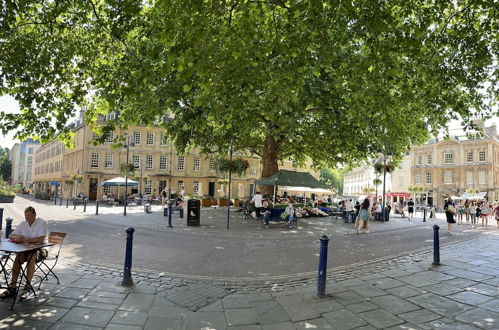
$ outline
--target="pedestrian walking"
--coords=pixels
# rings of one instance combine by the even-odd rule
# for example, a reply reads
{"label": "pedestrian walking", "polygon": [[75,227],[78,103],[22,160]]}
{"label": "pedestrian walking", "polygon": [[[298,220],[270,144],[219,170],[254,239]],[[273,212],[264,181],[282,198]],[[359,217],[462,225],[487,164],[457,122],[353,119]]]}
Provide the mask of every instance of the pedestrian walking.
{"label": "pedestrian walking", "polygon": [[499,230],[499,203],[496,202],[494,210],[495,219],[496,221],[497,227]]}
{"label": "pedestrian walking", "polygon": [[463,221],[463,218],[465,214],[465,207],[463,202],[459,202],[457,209],[458,221],[458,225],[461,225]]}
{"label": "pedestrian walking", "polygon": [[444,208],[448,225],[448,231],[451,236],[453,234],[452,229],[454,223],[456,223],[454,217],[456,213],[456,209],[449,198],[445,202]]}
{"label": "pedestrian walking", "polygon": [[478,209],[477,205],[475,201],[472,201],[470,207],[470,215],[472,228],[474,229],[476,225],[477,219],[477,209]]}
{"label": "pedestrian walking", "polygon": [[483,228],[487,229],[488,221],[488,215],[489,211],[488,208],[488,204],[485,200],[482,204],[481,208],[481,212],[482,228]]}
{"label": "pedestrian walking", "polygon": [[369,219],[371,218],[371,214],[369,210],[370,203],[368,198],[365,198],[361,206],[359,215],[357,223],[357,234],[360,234],[360,230],[365,226],[365,233],[369,233]]}
{"label": "pedestrian walking", "polygon": [[263,197],[258,190],[255,195],[253,197],[251,201],[251,203],[254,203],[255,207],[255,211],[257,219],[258,218],[260,218],[261,214],[260,212],[262,207],[263,207],[262,200],[263,202]]}
{"label": "pedestrian walking", "polygon": [[470,219],[470,210],[471,202],[467,199],[466,199],[464,204],[465,208],[466,222],[469,223]]}
{"label": "pedestrian walking", "polygon": [[412,199],[413,198],[411,198],[408,203],[407,206],[408,204],[408,220],[411,221],[412,221],[414,214],[414,203]]}
{"label": "pedestrian walking", "polygon": [[432,204],[431,203],[430,208],[429,220],[436,220],[436,209],[434,205]]}

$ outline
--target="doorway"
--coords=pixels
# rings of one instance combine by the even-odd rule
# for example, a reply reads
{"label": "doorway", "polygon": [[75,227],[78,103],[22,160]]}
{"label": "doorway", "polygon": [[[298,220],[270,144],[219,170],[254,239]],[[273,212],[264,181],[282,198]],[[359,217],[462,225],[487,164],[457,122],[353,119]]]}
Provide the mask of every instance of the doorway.
{"label": "doorway", "polygon": [[89,200],[96,200],[97,198],[98,182],[98,178],[90,178],[89,185],[89,192],[88,196]]}
{"label": "doorway", "polygon": [[209,196],[214,197],[215,195],[215,182],[209,182],[208,190],[208,194]]}

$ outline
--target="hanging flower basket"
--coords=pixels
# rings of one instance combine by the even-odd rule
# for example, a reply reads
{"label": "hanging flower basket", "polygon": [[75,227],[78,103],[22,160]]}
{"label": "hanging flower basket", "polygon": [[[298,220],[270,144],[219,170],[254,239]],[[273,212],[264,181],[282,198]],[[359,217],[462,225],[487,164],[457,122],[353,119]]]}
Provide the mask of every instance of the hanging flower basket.
{"label": "hanging flower basket", "polygon": [[250,165],[248,161],[241,158],[237,158],[232,160],[226,159],[222,159],[218,161],[218,168],[220,172],[231,172],[239,175],[244,174],[249,167],[249,165]]}
{"label": "hanging flower basket", "polygon": [[470,188],[466,190],[466,192],[472,194],[476,194],[480,193],[480,189],[476,188]]}
{"label": "hanging flower basket", "polygon": [[395,168],[396,167],[392,164],[383,165],[383,164],[376,163],[375,165],[374,163],[374,169],[376,173],[383,173],[384,169],[387,173],[391,173]]}
{"label": "hanging flower basket", "polygon": [[81,175],[74,175],[70,178],[75,182],[80,183],[83,181],[83,176]]}

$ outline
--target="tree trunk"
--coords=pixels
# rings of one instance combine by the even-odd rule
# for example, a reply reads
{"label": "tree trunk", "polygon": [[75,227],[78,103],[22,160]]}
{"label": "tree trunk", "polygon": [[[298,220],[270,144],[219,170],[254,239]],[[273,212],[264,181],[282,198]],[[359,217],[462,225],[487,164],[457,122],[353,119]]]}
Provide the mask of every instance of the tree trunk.
{"label": "tree trunk", "polygon": [[[267,135],[264,143],[262,165],[262,178],[266,178],[275,174],[278,170],[278,158],[279,146],[277,142],[273,136]],[[272,196],[274,187],[270,186],[262,185],[260,187],[260,191],[263,195]]]}

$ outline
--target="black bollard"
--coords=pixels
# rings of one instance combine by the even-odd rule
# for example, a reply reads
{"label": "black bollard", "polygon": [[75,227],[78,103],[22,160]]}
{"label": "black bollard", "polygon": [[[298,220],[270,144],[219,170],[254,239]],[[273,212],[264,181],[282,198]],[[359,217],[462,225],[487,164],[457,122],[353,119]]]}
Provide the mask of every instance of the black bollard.
{"label": "black bollard", "polygon": [[319,266],[318,273],[317,290],[316,297],[324,297],[325,295],[326,282],[327,260],[328,245],[329,239],[326,235],[323,235],[320,240],[320,249]]}
{"label": "black bollard", "polygon": [[69,199],[70,198],[66,199],[66,208],[68,208],[69,204]]}
{"label": "black bollard", "polygon": [[426,215],[427,211],[425,206],[423,209],[423,222],[426,222]]}
{"label": "black bollard", "polygon": [[60,201],[59,206],[62,206],[62,202],[63,198],[61,196],[59,200]]}
{"label": "black bollard", "polygon": [[99,202],[100,201],[96,200],[96,215],[98,215],[99,207]]}
{"label": "black bollard", "polygon": [[133,281],[131,277],[132,257],[132,252],[133,238],[134,228],[130,227],[126,229],[127,236],[126,241],[126,249],[125,258],[124,271],[123,278],[121,282],[121,285],[126,286],[131,286],[133,285]]}
{"label": "black bollard", "polygon": [[168,227],[172,227],[172,220],[173,206],[171,201],[169,201],[168,206]]}
{"label": "black bollard", "polygon": [[434,231],[433,248],[433,265],[440,265],[440,260],[439,241],[439,227],[438,225],[434,225],[433,227]]}
{"label": "black bollard", "polygon": [[180,208],[179,209],[179,218],[182,219],[183,219],[184,211],[183,207],[182,207]]}
{"label": "black bollard", "polygon": [[3,216],[4,208],[0,208],[0,230],[2,230],[3,222]]}
{"label": "black bollard", "polygon": [[168,209],[165,205],[163,212],[163,216],[168,216]]}
{"label": "black bollard", "polygon": [[6,221],[5,238],[8,238],[10,234],[10,233],[12,230],[12,224],[13,218],[9,217],[8,218],[7,216]]}
{"label": "black bollard", "polygon": [[73,200],[74,211],[75,209],[76,211],[76,200]]}
{"label": "black bollard", "polygon": [[84,199],[83,205],[84,203],[83,208],[83,212],[86,212],[87,203],[87,199]]}
{"label": "black bollard", "polygon": [[57,195],[55,195],[54,198],[54,205],[57,205]]}

